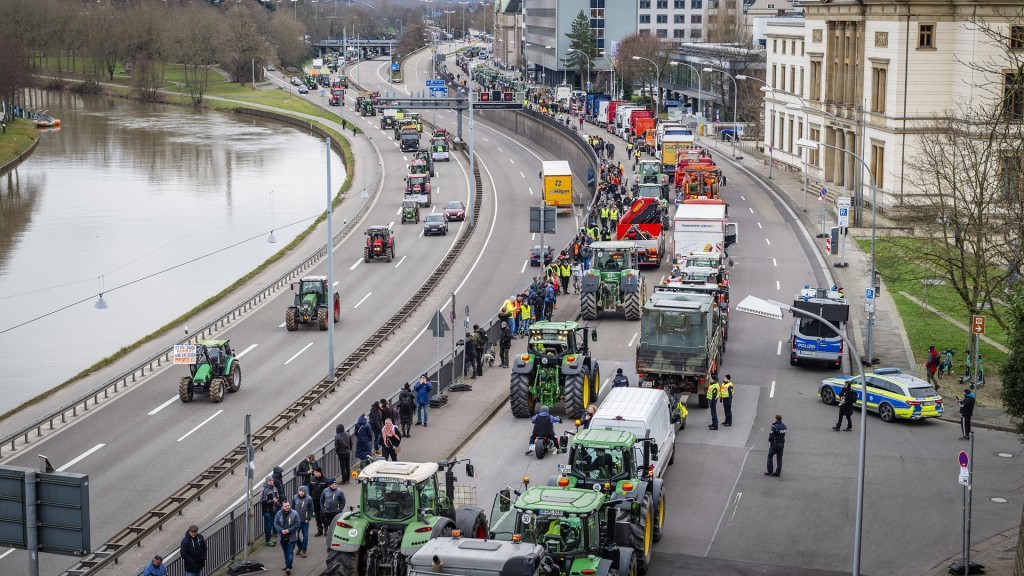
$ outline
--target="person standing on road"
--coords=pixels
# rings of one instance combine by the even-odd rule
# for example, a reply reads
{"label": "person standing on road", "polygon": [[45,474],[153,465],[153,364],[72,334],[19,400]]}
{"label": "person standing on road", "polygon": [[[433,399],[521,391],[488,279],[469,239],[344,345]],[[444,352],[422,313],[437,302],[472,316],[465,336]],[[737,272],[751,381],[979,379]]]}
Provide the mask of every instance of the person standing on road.
{"label": "person standing on road", "polygon": [[544,319],[549,321],[552,319],[553,311],[556,301],[556,295],[555,290],[552,284],[549,282],[545,284],[544,293]]}
{"label": "person standing on road", "polygon": [[[524,297],[521,309],[522,321],[520,335],[524,337],[528,336],[529,325],[532,323],[533,308],[531,304],[531,299],[528,297]],[[478,350],[478,356],[482,355],[482,351]]]}
{"label": "person standing on road", "polygon": [[847,381],[840,393],[839,398],[839,418],[832,430],[839,431],[844,416],[847,422],[846,431],[852,430],[852,417],[853,409],[857,399],[857,393],[853,391],[849,381]]}
{"label": "person standing on road", "polygon": [[731,427],[732,423],[732,402],[734,395],[734,386],[731,380],[731,374],[726,374],[725,380],[720,386],[720,392],[724,414],[724,426]]}
{"label": "person standing on road", "polygon": [[561,280],[561,286],[564,294],[568,294],[572,273],[572,269],[567,259],[562,258],[560,262],[559,269]]}
{"label": "person standing on road", "polygon": [[279,503],[282,498],[276,486],[272,475],[268,475],[265,480],[260,500],[264,526],[265,545],[271,547],[276,545],[274,538],[275,533],[273,524],[274,516],[278,509]]}
{"label": "person standing on road", "polygon": [[712,420],[708,427],[710,430],[718,430],[719,423],[717,411],[717,405],[721,392],[720,384],[713,378],[707,389],[706,396]]}
{"label": "person standing on road", "polygon": [[[782,415],[775,415],[775,421],[771,426],[769,437],[769,449],[767,459],[767,470],[764,475],[779,477],[781,474],[783,459],[783,454],[786,437],[787,427],[782,421]],[[773,457],[777,459],[773,470]]]}
{"label": "person standing on road", "polygon": [[961,440],[969,440],[971,432],[971,420],[975,404],[975,396],[971,388],[964,389],[965,396],[962,400],[957,397],[961,419],[961,429],[962,433]]}
{"label": "person standing on road", "polygon": [[405,383],[399,394],[398,404],[399,410],[399,418],[401,433],[403,437],[410,438],[413,418],[415,411],[415,396],[412,391],[409,383]]}
{"label": "person standing on road", "polygon": [[205,539],[199,532],[198,526],[193,524],[188,529],[180,544],[180,555],[183,561],[184,569],[186,576],[201,576],[207,560],[207,544]]}
{"label": "person standing on road", "polygon": [[312,497],[308,493],[307,486],[303,485],[299,487],[296,495],[292,498],[291,508],[299,516],[298,539],[299,552],[302,557],[307,557],[310,521],[315,518],[315,514]]}
{"label": "person standing on road", "polygon": [[285,501],[282,505],[281,510],[276,514],[274,522],[274,528],[280,535],[285,566],[284,570],[286,574],[290,574],[292,568],[294,553],[294,548],[296,543],[297,537],[294,533],[299,529],[300,521],[300,517],[291,507],[291,502]]}
{"label": "person standing on road", "polygon": [[347,432],[343,424],[336,424],[336,434],[334,440],[335,449],[339,461],[340,469],[343,478],[342,483],[348,484],[351,474],[351,462],[352,440],[351,434]]}
{"label": "person standing on road", "polygon": [[331,530],[334,517],[344,509],[346,505],[346,498],[344,493],[338,486],[338,481],[334,478],[329,478],[329,486],[321,496],[321,507],[325,520],[326,529]]}
{"label": "person standing on road", "polygon": [[[475,379],[477,376],[475,369],[477,361],[477,357],[478,353],[475,341],[471,336],[471,332],[466,332],[464,342],[464,351],[463,374],[464,378],[472,373],[471,378]],[[523,306],[520,304],[520,313],[522,313]]]}
{"label": "person standing on road", "polygon": [[283,468],[276,466],[272,470],[272,476],[275,482],[281,502],[285,500],[289,497],[285,494],[285,485],[283,479]]}
{"label": "person standing on road", "polygon": [[389,418],[385,420],[383,429],[382,450],[383,456],[385,460],[398,461],[398,451],[402,438],[398,430],[391,419]]}
{"label": "person standing on road", "polygon": [[373,454],[380,455],[381,433],[384,419],[380,400],[372,404],[368,416],[368,420],[370,428],[373,433]]}
{"label": "person standing on road", "polygon": [[627,377],[623,374],[622,368],[616,368],[616,374],[613,379],[612,386],[614,388],[625,387],[629,387],[629,381]]}
{"label": "person standing on road", "polygon": [[317,532],[314,536],[319,537],[323,535],[330,519],[325,519],[321,507],[321,497],[323,492],[329,486],[329,482],[324,475],[322,470],[318,467],[314,471],[309,488],[309,494],[312,500],[317,527]]}
{"label": "person standing on road", "polygon": [[499,341],[500,357],[500,368],[509,368],[509,352],[511,347],[512,335],[507,323],[502,321]]}
{"label": "person standing on road", "polygon": [[295,474],[299,484],[302,485],[308,485],[313,470],[316,466],[315,455],[311,453],[307,455],[307,457],[297,465]]}
{"label": "person standing on road", "polygon": [[364,467],[368,465],[371,456],[374,437],[372,430],[365,415],[361,415],[357,421],[356,428],[356,446],[355,451],[356,457],[360,462],[360,467]]}
{"label": "person standing on road", "polygon": [[939,355],[934,345],[930,346],[929,345],[928,358],[925,366],[927,374],[927,380],[937,391],[939,388],[936,375],[940,362]]}
{"label": "person standing on road", "polygon": [[591,404],[587,406],[587,407],[583,416],[581,420],[581,424],[584,429],[588,429],[591,422],[596,412],[597,408],[595,404]]}
{"label": "person standing on road", "polygon": [[432,384],[427,380],[427,376],[424,372],[421,376],[419,381],[414,388],[417,396],[416,401],[417,406],[416,413],[417,418],[416,425],[422,425],[427,428],[428,422],[428,413],[432,389]]}

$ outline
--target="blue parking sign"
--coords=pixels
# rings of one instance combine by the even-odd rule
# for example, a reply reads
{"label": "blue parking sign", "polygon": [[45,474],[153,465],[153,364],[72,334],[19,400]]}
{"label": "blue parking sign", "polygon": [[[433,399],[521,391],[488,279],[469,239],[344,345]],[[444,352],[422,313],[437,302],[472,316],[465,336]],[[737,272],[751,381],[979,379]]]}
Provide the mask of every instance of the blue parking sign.
{"label": "blue parking sign", "polygon": [[869,287],[870,288],[866,288],[866,298],[869,302],[875,298],[875,293],[874,289]]}

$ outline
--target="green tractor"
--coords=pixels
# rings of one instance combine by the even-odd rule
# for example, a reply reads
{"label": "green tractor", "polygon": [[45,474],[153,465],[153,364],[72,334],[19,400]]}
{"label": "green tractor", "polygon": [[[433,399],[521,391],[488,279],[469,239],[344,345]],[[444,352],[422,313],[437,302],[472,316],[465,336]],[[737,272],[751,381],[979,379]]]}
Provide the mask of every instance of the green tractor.
{"label": "green tractor", "polygon": [[532,417],[538,405],[554,406],[559,400],[565,401],[565,413],[571,418],[579,418],[583,416],[586,406],[597,400],[601,382],[599,364],[591,358],[588,343],[588,336],[596,341],[597,329],[588,329],[572,321],[562,322],[538,321],[530,326],[527,352],[513,359],[510,386],[510,404],[513,415],[519,418]]}
{"label": "green tractor", "polygon": [[232,393],[236,392],[240,389],[242,381],[241,369],[228,340],[202,340],[195,345],[196,356],[195,362],[189,366],[191,375],[182,377],[179,383],[179,399],[184,403],[192,402],[196,392],[207,394],[212,402],[218,403],[223,400],[225,390]]}
{"label": "green tractor", "polygon": [[[646,573],[651,555],[650,543],[660,541],[664,533],[666,498],[663,480],[654,476],[652,462],[658,461],[658,447],[653,438],[638,438],[628,431],[604,429],[584,429],[574,433],[570,444],[568,436],[561,438],[561,446],[569,445],[568,465],[559,465],[559,474],[550,478],[548,484],[552,486],[565,486],[601,492],[608,497],[608,503],[616,505],[621,500],[632,500],[640,505],[630,507],[632,525],[636,527],[631,543],[636,553],[639,572]],[[651,537],[646,538],[647,524],[651,522]]]}
{"label": "green tractor", "polygon": [[[436,173],[435,166],[431,151],[427,149],[418,149],[413,158],[413,165],[418,161],[422,161],[426,166],[427,171],[431,177],[436,177]],[[409,172],[414,172],[411,168]]]}
{"label": "green tractor", "polygon": [[[291,284],[294,295],[294,304],[286,309],[285,324],[288,331],[296,331],[299,324],[304,324],[316,322],[320,330],[328,330],[328,296],[329,292],[327,284],[328,280],[327,276],[305,276],[299,282],[299,290],[295,293],[295,284]],[[333,292],[333,299],[334,315],[333,320],[337,324],[340,314],[340,297],[338,292]]]}
{"label": "green tractor", "polygon": [[609,503],[606,495],[598,491],[561,487],[539,486],[528,487],[513,500],[511,489],[502,490],[495,498],[491,513],[490,538],[495,541],[508,540],[543,546],[557,569],[552,573],[576,576],[582,575],[605,576],[636,576],[639,571],[638,559],[630,542],[638,528],[631,524],[629,508],[633,506],[645,506],[649,517],[650,505],[627,500],[613,504]]}
{"label": "green tractor", "polygon": [[[454,468],[459,461],[417,463],[377,460],[362,469],[356,479],[360,492],[359,506],[340,513],[331,521],[327,539],[326,576],[405,576],[409,558],[432,538],[451,536],[455,529],[468,538],[487,538],[488,527],[485,512],[477,506],[467,505],[456,508],[453,499],[456,494]],[[444,472],[444,490],[439,486],[438,473]],[[473,466],[467,462],[466,475],[473,478]]]}
{"label": "green tractor", "polygon": [[590,269],[584,272],[581,284],[581,298],[580,305],[581,317],[585,320],[597,320],[599,310],[610,312],[622,307],[626,320],[639,320],[647,293],[646,282],[637,269],[638,258],[636,245],[627,241],[611,241],[591,243],[592,257]]}

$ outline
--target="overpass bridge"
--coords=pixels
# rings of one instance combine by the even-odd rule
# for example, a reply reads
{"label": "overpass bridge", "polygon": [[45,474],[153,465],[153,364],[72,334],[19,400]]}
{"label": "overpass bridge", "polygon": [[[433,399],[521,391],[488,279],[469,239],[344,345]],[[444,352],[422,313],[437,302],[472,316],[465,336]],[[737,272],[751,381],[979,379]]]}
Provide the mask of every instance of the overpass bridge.
{"label": "overpass bridge", "polygon": [[320,57],[324,57],[328,53],[333,53],[340,54],[345,48],[352,49],[359,49],[364,56],[383,55],[391,54],[395,47],[398,43],[398,39],[357,39],[349,38],[345,39],[335,38],[329,38],[313,42],[312,46],[317,49]]}

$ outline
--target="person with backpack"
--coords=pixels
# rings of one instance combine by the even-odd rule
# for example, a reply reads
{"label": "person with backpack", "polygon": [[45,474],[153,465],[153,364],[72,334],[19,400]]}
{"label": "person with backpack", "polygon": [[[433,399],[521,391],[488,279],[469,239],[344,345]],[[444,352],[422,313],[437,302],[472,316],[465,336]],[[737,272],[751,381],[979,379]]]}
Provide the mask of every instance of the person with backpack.
{"label": "person with backpack", "polygon": [[400,417],[399,421],[402,437],[411,438],[411,430],[413,418],[415,411],[415,397],[408,382],[403,387],[399,394],[398,405]]}
{"label": "person with backpack", "polygon": [[372,403],[368,416],[368,422],[373,435],[373,453],[379,455],[380,449],[382,430],[384,417],[380,401]]}

